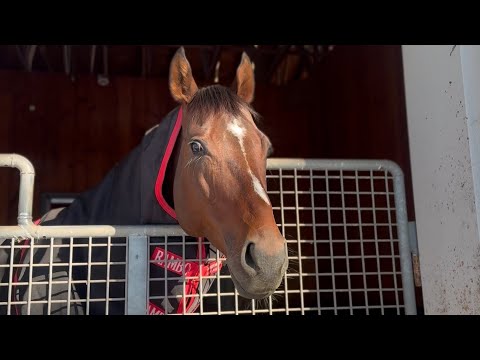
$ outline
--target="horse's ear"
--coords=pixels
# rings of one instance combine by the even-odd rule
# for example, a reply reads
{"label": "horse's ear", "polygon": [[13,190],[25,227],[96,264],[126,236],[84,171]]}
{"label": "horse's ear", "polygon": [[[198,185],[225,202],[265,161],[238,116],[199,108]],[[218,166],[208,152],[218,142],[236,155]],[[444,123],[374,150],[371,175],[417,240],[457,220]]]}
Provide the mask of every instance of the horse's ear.
{"label": "horse's ear", "polygon": [[254,93],[255,83],[253,67],[249,57],[244,51],[243,51],[240,65],[237,69],[236,76],[232,86],[234,90],[237,94],[241,98],[248,103],[252,102],[254,97]]}
{"label": "horse's ear", "polygon": [[178,102],[183,103],[189,103],[198,90],[196,83],[193,77],[191,67],[185,55],[184,47],[178,49],[173,58],[170,65],[169,80],[169,86],[172,97]]}

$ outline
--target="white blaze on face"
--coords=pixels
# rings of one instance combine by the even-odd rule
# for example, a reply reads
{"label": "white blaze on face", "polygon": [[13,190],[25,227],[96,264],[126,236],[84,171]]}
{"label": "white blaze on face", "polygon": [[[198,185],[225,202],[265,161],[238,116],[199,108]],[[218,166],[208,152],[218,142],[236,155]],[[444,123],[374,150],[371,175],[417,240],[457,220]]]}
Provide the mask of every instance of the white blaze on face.
{"label": "white blaze on face", "polygon": [[269,201],[268,196],[265,191],[259,180],[255,176],[249,169],[249,172],[252,178],[253,182],[253,186],[256,193],[269,205],[271,205]]}
{"label": "white blaze on face", "polygon": [[246,133],[246,129],[241,125],[237,119],[233,118],[227,126],[227,130],[235,136],[238,140],[247,165],[248,172],[252,179],[252,184],[255,192],[269,205],[271,205],[269,201],[268,196],[265,191],[262,185],[256,176],[252,172],[249,165],[244,145],[244,140]]}
{"label": "white blaze on face", "polygon": [[246,129],[239,124],[238,120],[234,118],[227,126],[228,131],[232,133],[238,140],[243,154],[246,156],[246,154],[243,142],[246,133]]}

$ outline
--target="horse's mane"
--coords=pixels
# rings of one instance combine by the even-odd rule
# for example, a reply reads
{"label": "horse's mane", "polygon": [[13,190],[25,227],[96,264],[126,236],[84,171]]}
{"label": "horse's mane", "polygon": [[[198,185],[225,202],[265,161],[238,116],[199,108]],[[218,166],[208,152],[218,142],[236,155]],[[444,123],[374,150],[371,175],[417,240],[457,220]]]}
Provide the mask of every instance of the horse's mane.
{"label": "horse's mane", "polygon": [[187,110],[192,117],[192,120],[202,125],[203,120],[208,118],[211,115],[222,113],[226,113],[236,117],[244,117],[243,109],[249,111],[255,121],[259,120],[260,116],[248,103],[243,100],[233,91],[225,86],[217,85],[212,85],[210,86],[199,89],[187,106]]}

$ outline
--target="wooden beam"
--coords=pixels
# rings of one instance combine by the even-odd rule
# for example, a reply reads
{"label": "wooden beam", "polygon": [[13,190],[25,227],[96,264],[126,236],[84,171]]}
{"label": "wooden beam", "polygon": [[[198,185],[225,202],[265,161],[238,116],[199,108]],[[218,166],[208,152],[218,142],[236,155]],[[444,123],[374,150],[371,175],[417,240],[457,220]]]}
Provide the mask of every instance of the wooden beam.
{"label": "wooden beam", "polygon": [[267,73],[266,78],[265,80],[269,82],[272,78],[278,67],[286,57],[289,51],[290,47],[291,46],[285,45],[281,45],[283,46],[280,46],[270,67],[270,68]]}
{"label": "wooden beam", "polygon": [[90,54],[90,73],[93,74],[95,69],[96,51],[96,45],[91,45]]}
{"label": "wooden beam", "polygon": [[[222,50],[228,50],[232,51],[239,52],[245,51],[251,58],[257,54],[275,55],[278,53],[278,49],[274,48],[268,48],[260,46],[250,45],[243,45],[245,46],[237,45],[231,45],[227,46],[223,45]],[[195,49],[205,49],[211,51],[215,50],[216,46],[208,45],[163,45],[161,46],[177,49],[182,46],[186,49],[190,48]],[[289,48],[289,53],[296,54],[301,51],[302,45],[296,46],[295,49],[290,49],[291,45],[283,45]]]}
{"label": "wooden beam", "polygon": [[213,52],[210,63],[210,66],[208,70],[208,80],[210,80],[212,76],[213,76],[216,69],[220,56],[222,47],[220,46],[216,46]]}
{"label": "wooden beam", "polygon": [[31,72],[33,67],[33,61],[36,53],[37,47],[37,45],[26,45],[22,47],[18,45],[14,46],[16,47],[17,54],[24,68],[29,72]]}
{"label": "wooden beam", "polygon": [[312,65],[310,61],[310,54],[306,49],[302,47],[299,55],[300,59],[298,67],[296,70],[295,74],[294,79],[299,80],[300,80],[305,69],[306,69],[309,74],[311,71]]}
{"label": "wooden beam", "polygon": [[143,45],[142,44],[141,50],[142,48],[142,54],[141,58],[142,68],[141,73],[142,77],[146,77],[147,75],[147,56],[148,49],[147,51],[147,46]]}
{"label": "wooden beam", "polygon": [[77,69],[77,58],[75,55],[75,51],[76,53],[78,49],[79,48],[74,45],[70,45],[70,78],[73,82],[75,79],[75,74],[78,70]]}
{"label": "wooden beam", "polygon": [[221,53],[221,46],[216,46],[212,49],[202,49],[201,56],[203,68],[204,73],[205,81],[210,81],[214,75],[215,70]]}
{"label": "wooden beam", "polygon": [[70,45],[64,45],[63,47],[63,51],[64,69],[66,74],[69,75],[70,75],[71,71],[71,49]]}
{"label": "wooden beam", "polygon": [[52,72],[53,70],[53,69],[50,62],[48,58],[47,50],[45,45],[39,45],[38,49],[41,56],[42,56],[43,60],[46,65],[49,72]]}
{"label": "wooden beam", "polygon": [[108,47],[107,45],[103,45],[102,49],[103,51],[103,75],[106,77],[108,77],[108,71],[109,73],[108,64]]}
{"label": "wooden beam", "polygon": [[202,66],[203,70],[204,80],[207,81],[209,80],[209,76],[210,60],[211,56],[210,55],[210,50],[208,49],[202,49],[200,53],[201,57]]}
{"label": "wooden beam", "polygon": [[27,45],[26,52],[27,67],[27,71],[31,72],[33,67],[33,63],[35,55],[37,49],[37,45]]}
{"label": "wooden beam", "polygon": [[18,57],[21,63],[26,70],[27,68],[27,62],[25,54],[25,52],[22,45],[15,45],[16,50],[17,54]]}

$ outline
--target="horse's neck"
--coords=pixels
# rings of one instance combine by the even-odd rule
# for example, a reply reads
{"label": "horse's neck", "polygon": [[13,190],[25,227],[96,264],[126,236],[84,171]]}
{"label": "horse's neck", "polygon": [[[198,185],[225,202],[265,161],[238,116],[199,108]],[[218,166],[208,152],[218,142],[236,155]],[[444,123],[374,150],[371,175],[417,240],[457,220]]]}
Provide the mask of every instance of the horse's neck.
{"label": "horse's neck", "polygon": [[163,190],[163,196],[170,206],[174,209],[174,203],[173,190],[175,175],[176,170],[181,149],[182,130],[180,130],[177,139],[174,146],[170,160],[167,166],[162,192]]}

